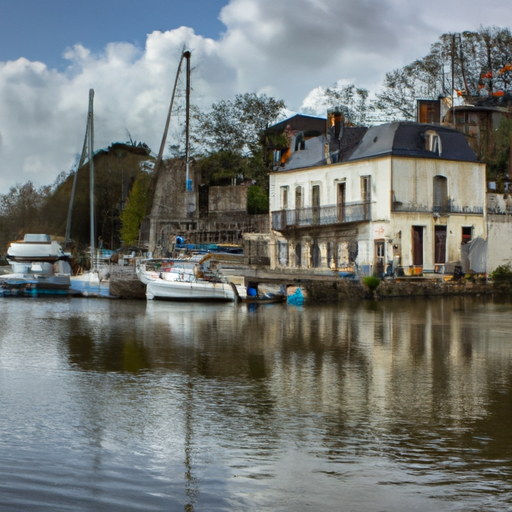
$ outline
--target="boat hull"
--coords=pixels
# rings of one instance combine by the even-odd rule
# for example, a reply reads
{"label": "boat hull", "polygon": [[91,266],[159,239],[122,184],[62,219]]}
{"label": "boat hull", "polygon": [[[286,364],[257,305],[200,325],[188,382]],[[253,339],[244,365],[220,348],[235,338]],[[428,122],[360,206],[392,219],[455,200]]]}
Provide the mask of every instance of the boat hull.
{"label": "boat hull", "polygon": [[187,301],[234,301],[236,297],[234,288],[230,283],[202,281],[198,280],[189,282],[185,281],[171,281],[160,279],[156,279],[147,283],[146,288],[146,296],[148,300],[159,299],[164,300]]}

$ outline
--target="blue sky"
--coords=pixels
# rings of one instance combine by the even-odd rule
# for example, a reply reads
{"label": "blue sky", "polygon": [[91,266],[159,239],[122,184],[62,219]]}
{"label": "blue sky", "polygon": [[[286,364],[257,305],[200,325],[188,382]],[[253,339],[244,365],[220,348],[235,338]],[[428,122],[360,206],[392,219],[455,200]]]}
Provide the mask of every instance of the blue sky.
{"label": "blue sky", "polygon": [[323,89],[338,84],[352,83],[376,92],[387,73],[425,55],[441,34],[495,25],[512,29],[512,10],[510,0],[431,0],[424,2],[405,0],[187,0],[0,0],[0,193],[6,193],[13,184],[31,181],[38,186],[51,184],[61,172],[69,172],[83,143],[89,88],[95,89],[95,148],[103,148],[116,141],[136,140],[146,142],[155,152],[160,144],[178,62],[184,46],[192,52],[192,102],[206,110],[214,102],[247,92],[262,93],[284,100],[290,112],[305,112],[326,115],[321,100]]}
{"label": "blue sky", "polygon": [[156,30],[164,31],[183,26],[191,27],[198,33],[205,37],[217,39],[225,27],[218,18],[221,8],[229,2],[225,0],[86,0],[81,2],[77,0],[0,0],[1,13],[0,18],[0,61],[15,60],[21,57],[46,63],[49,67],[64,69],[67,64],[62,55],[65,49],[78,43],[96,53],[100,52],[110,42],[128,42],[143,48],[148,34]]}

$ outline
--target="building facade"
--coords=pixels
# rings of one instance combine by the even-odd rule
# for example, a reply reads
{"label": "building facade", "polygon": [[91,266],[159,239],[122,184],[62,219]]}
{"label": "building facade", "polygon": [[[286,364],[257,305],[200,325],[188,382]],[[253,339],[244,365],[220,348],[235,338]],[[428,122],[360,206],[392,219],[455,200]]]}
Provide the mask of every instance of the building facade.
{"label": "building facade", "polygon": [[369,128],[353,151],[343,152],[339,162],[305,168],[275,171],[270,176],[270,199],[271,221],[270,252],[271,268],[282,268],[356,271],[363,275],[389,273],[410,275],[444,270],[448,264],[461,261],[461,246],[478,237],[486,238],[485,179],[485,165],[477,161],[474,153],[461,133],[444,127],[414,123],[392,123]]}

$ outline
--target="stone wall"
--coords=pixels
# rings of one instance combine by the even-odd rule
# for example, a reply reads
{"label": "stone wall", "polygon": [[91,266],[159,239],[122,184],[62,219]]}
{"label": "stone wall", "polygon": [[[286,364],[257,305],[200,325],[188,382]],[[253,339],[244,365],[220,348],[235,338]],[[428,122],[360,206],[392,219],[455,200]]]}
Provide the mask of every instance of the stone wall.
{"label": "stone wall", "polygon": [[244,235],[244,247],[243,251],[244,255],[244,264],[252,266],[270,266],[269,242],[270,236],[267,234],[258,233],[254,234],[249,233]]}
{"label": "stone wall", "polygon": [[301,284],[306,291],[307,303],[324,302],[334,302],[347,300],[380,299],[416,297],[429,297],[471,294],[472,295],[497,293],[499,290],[491,285],[483,283],[476,283],[464,281],[459,282],[438,280],[431,279],[419,282],[409,281],[400,282],[394,281],[382,281],[374,295],[360,282],[355,282],[347,280],[313,281]]}
{"label": "stone wall", "polygon": [[244,186],[215,186],[209,187],[208,200],[208,205],[209,213],[222,212],[247,212],[247,195],[248,187]]}
{"label": "stone wall", "polygon": [[115,297],[127,299],[145,299],[145,285],[140,282],[136,275],[134,265],[123,266],[111,265],[109,271],[110,271],[109,290],[110,295]]}
{"label": "stone wall", "polygon": [[182,160],[167,160],[163,166],[158,176],[151,215],[145,219],[141,227],[141,247],[146,248],[155,255],[166,255],[173,246],[174,238],[179,234],[188,244],[241,244],[243,233],[269,233],[269,215],[251,215],[247,213],[247,186],[197,187],[200,180],[196,171],[192,169],[194,188],[194,192],[186,192],[185,187],[186,168]]}
{"label": "stone wall", "polygon": [[487,273],[491,272],[501,265],[508,265],[512,264],[512,214],[488,214],[488,228]]}

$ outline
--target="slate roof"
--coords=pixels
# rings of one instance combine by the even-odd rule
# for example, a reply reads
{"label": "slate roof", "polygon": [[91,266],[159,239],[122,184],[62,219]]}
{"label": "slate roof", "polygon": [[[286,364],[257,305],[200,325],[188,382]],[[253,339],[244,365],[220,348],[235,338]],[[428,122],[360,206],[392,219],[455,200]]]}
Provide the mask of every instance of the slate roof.
{"label": "slate roof", "polygon": [[[387,155],[394,155],[423,158],[477,162],[476,155],[469,145],[463,133],[453,129],[436,125],[402,122],[395,122],[372,127],[368,130],[354,151],[344,156],[343,161],[351,161]],[[441,154],[427,150],[425,143],[425,133],[430,130],[434,131],[440,136],[442,149]]]}
{"label": "slate roof", "polygon": [[326,118],[322,118],[300,114],[298,114],[271,126],[265,130],[265,133],[275,133],[282,134],[288,125],[293,130],[302,131],[308,134],[314,135],[312,134],[320,135],[325,133],[326,129]]}
{"label": "slate roof", "polygon": [[344,127],[342,137],[339,143],[339,161],[343,161],[345,159],[349,157],[359,144],[364,136],[369,129],[366,127]]}

